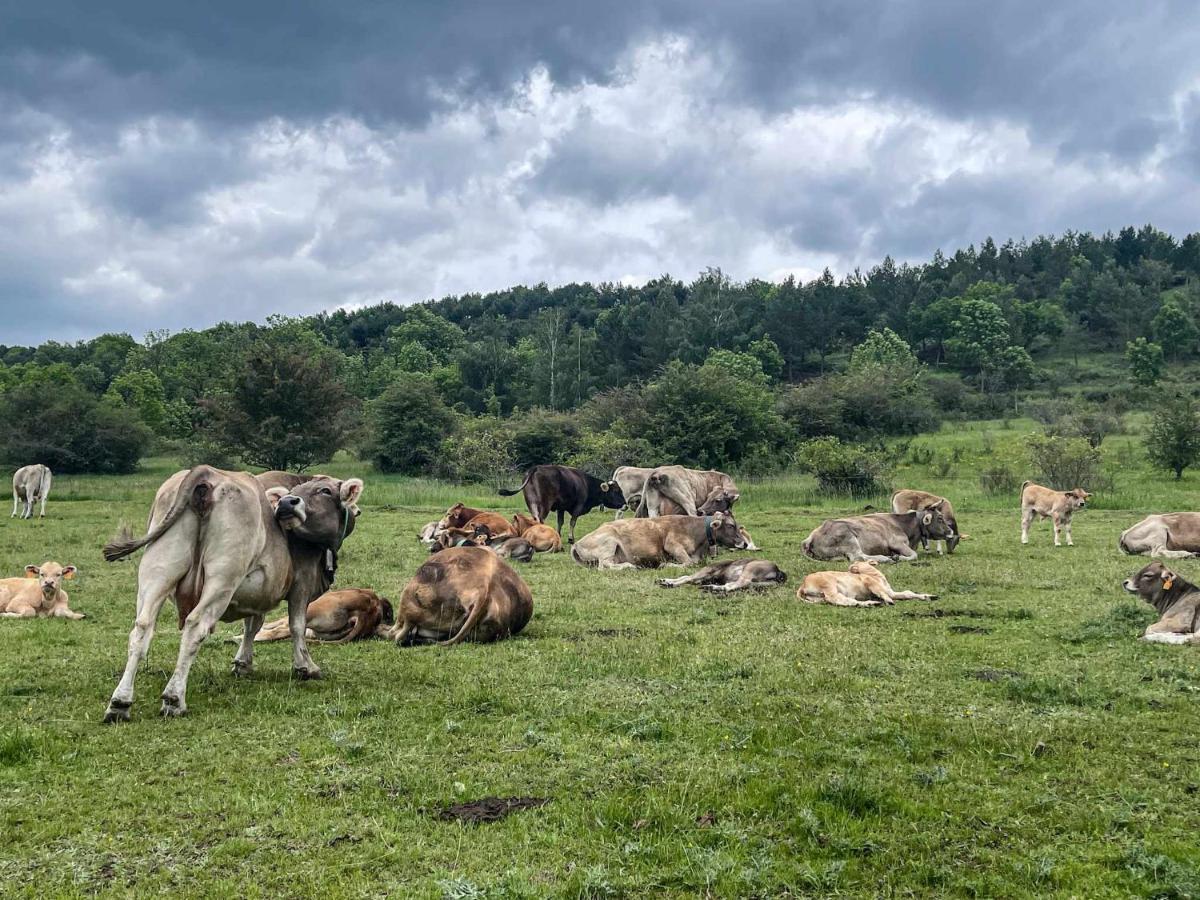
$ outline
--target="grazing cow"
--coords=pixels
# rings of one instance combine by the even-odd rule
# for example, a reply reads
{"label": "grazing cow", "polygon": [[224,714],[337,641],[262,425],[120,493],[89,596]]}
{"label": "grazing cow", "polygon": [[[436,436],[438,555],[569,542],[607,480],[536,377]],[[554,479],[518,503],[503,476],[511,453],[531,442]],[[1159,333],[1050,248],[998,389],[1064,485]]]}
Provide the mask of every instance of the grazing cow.
{"label": "grazing cow", "polygon": [[1067,546],[1073,546],[1071,523],[1073,513],[1084,508],[1091,494],[1079,487],[1069,491],[1057,491],[1027,481],[1022,484],[1021,497],[1022,522],[1021,527],[1021,544],[1027,544],[1029,527],[1036,517],[1042,519],[1048,518],[1052,521],[1055,546],[1061,546],[1059,533],[1065,533]]}
{"label": "grazing cow", "polygon": [[[394,614],[390,603],[373,591],[366,589],[345,589],[326,592],[307,606],[305,639],[323,643],[345,643],[375,636],[384,637],[390,632],[394,622]],[[282,617],[264,625],[254,640],[258,642],[283,640],[290,637],[290,623],[288,617]]]}
{"label": "grazing cow", "polygon": [[697,565],[718,546],[742,550],[757,549],[745,529],[737,524],[732,515],[718,513],[711,517],[677,516],[609,521],[584,537],[573,548],[571,554],[576,563],[606,569],[618,569],[675,565],[682,566]]}
{"label": "grazing cow", "polygon": [[77,620],[85,618],[84,614],[70,610],[68,594],[61,587],[61,581],[74,579],[77,570],[75,566],[63,566],[53,561],[46,561],[41,566],[26,565],[24,577],[0,579],[0,616],[19,618],[48,617]]}
{"label": "grazing cow", "polygon": [[720,593],[729,593],[749,588],[757,588],[786,583],[787,575],[774,562],[749,558],[741,558],[710,565],[693,574],[670,579],[659,579],[657,583],[660,587],[671,588],[689,584],[696,584],[703,590]]}
{"label": "grazing cow", "polygon": [[462,528],[472,531],[478,526],[486,526],[494,535],[507,534],[513,534],[512,527],[506,518],[498,513],[466,507],[461,503],[457,503],[448,509],[438,524],[441,529],[454,528]]}
{"label": "grazing cow", "polygon": [[851,562],[864,561],[878,563],[917,559],[916,547],[919,543],[930,540],[951,540],[955,534],[936,507],[923,512],[893,513],[878,513],[827,520],[813,530],[803,544],[805,554],[815,559],[828,560],[844,558]]}
{"label": "grazing cow", "polygon": [[626,504],[619,486],[609,482],[604,482],[576,468],[559,465],[538,465],[530,469],[520,487],[516,489],[501,489],[499,495],[510,496],[522,492],[531,515],[541,524],[551,512],[557,512],[557,530],[561,538],[564,513],[570,516],[569,542],[574,543],[574,532],[577,519],[597,507],[619,510]]}
{"label": "grazing cow", "polygon": [[17,517],[19,504],[23,504],[20,516],[23,519],[31,518],[34,505],[40,502],[40,517],[44,518],[46,500],[51,487],[52,475],[50,468],[41,464],[34,464],[21,467],[14,474],[12,481],[14,505],[11,517]]}
{"label": "grazing cow", "polygon": [[847,572],[829,571],[811,573],[806,576],[797,592],[797,598],[812,603],[826,603],[839,606],[877,606],[881,604],[893,605],[897,599],[935,600],[937,595],[894,590],[882,572],[871,563],[860,561],[851,564]]}
{"label": "grazing cow", "polygon": [[621,466],[614,470],[611,480],[602,484],[602,490],[607,490],[613,483],[618,486],[625,500],[625,505],[615,512],[614,519],[620,519],[626,509],[635,512],[640,504],[646,479],[655,470],[651,468],[626,466]]}
{"label": "grazing cow", "polygon": [[1119,540],[1119,549],[1125,554],[1141,554],[1169,558],[1182,558],[1200,555],[1200,513],[1184,512],[1149,516],[1122,533]]}
{"label": "grazing cow", "polygon": [[[891,500],[892,513],[903,513],[934,508],[939,509],[948,526],[954,531],[955,536],[946,541],[935,541],[939,554],[946,552],[952,553],[962,538],[953,508],[949,500],[928,492],[916,490],[901,490],[894,493]],[[923,544],[924,549],[930,549],[926,540]]]}
{"label": "grazing cow", "polygon": [[521,514],[517,514],[511,519],[516,534],[520,537],[529,542],[536,552],[562,552],[561,538],[553,528],[538,522],[531,517]]}
{"label": "grazing cow", "polygon": [[244,619],[243,639],[233,662],[234,675],[252,670],[253,640],[263,623],[264,614],[286,598],[293,649],[293,670],[299,678],[316,678],[321,675],[305,644],[305,617],[308,604],[330,588],[327,553],[336,554],[355,527],[354,506],[363,489],[362,480],[316,477],[291,489],[276,487],[266,491],[253,475],[201,466],[174,474],[157,491],[146,535],[134,540],[126,533],[104,547],[104,557],[111,562],[147,547],[139,566],[136,620],[130,634],[126,668],[105,712],[105,722],[128,721],[137,669],[148,649],[160,607],[173,594],[182,631],[177,665],[162,694],[162,715],[179,716],[185,713],[188,672],[202,643],[218,622]]}
{"label": "grazing cow", "polygon": [[1160,562],[1153,561],[1122,583],[1127,592],[1136,594],[1156,609],[1161,617],[1146,629],[1142,636],[1143,641],[1172,644],[1200,643],[1200,589],[1171,571]]}
{"label": "grazing cow", "polygon": [[647,477],[636,516],[654,518],[665,514],[663,500],[670,501],[686,515],[696,516],[706,504],[723,503],[727,512],[739,498],[740,494],[730,476],[718,471],[689,469],[682,466],[673,465],[656,467]]}
{"label": "grazing cow", "polygon": [[390,635],[399,646],[431,642],[453,645],[466,640],[483,643],[494,641],[519,633],[531,618],[533,606],[530,590],[514,569],[494,553],[479,547],[465,546],[448,549],[428,558],[405,587],[398,605],[398,622]]}

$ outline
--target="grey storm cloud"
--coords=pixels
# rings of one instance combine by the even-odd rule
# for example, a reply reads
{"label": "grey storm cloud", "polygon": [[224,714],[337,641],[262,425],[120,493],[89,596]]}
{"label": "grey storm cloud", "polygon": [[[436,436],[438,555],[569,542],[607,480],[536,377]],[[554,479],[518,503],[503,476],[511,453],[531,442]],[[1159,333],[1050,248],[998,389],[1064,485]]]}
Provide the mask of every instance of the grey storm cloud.
{"label": "grey storm cloud", "polygon": [[523,282],[639,279],[719,265],[737,277],[811,277],[827,265],[840,273],[891,255],[914,260],[978,240],[1151,222],[1179,233],[1196,229],[1200,13],[1193,4],[1166,0],[1136,4],[840,0],[833,2],[659,0],[651,3],[323,3],[90,4],[53,2],[9,6],[0,40],[0,303],[7,312],[0,339],[8,343],[185,327],[393,299],[402,302]]}

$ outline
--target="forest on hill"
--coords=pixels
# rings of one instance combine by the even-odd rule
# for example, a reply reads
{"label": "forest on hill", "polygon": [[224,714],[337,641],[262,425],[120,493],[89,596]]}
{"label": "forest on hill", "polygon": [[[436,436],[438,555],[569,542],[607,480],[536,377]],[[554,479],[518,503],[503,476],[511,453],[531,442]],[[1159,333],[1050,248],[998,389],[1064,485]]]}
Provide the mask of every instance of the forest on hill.
{"label": "forest on hill", "polygon": [[1063,374],[1044,362],[1064,354],[1123,353],[1130,377],[1086,397],[1101,414],[1190,361],[1200,350],[1200,233],[1177,238],[1148,225],[1099,236],[1076,232],[997,244],[991,239],[915,266],[890,260],[838,279],[828,271],[810,282],[734,281],[714,267],[687,283],[665,275],[639,287],[611,284],[536,285],[407,305],[385,302],[363,308],[142,336],[109,333],[84,342],[0,347],[0,406],[8,421],[38,424],[9,430],[0,450],[9,465],[37,459],[63,471],[130,471],[150,449],[175,451],[185,460],[303,469],[346,447],[371,459],[383,470],[489,480],[534,461],[571,461],[595,470],[654,459],[756,470],[802,465],[838,442],[866,443],[934,428],[945,417],[980,418],[1011,410],[1014,397],[1036,389],[1052,395],[1063,387]]}

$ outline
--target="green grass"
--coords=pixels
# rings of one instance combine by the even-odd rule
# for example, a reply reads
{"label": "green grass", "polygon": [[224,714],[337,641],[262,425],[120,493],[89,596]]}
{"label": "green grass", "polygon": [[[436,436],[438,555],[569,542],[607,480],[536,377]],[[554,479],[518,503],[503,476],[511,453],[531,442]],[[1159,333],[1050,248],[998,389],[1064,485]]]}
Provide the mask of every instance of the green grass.
{"label": "green grass", "polygon": [[[937,603],[854,610],[809,606],[793,597],[802,574],[818,567],[799,553],[802,539],[824,516],[872,503],[822,498],[807,478],[747,480],[739,518],[792,579],[785,588],[729,599],[655,588],[653,572],[602,574],[547,555],[520,569],[534,590],[535,616],[520,638],[492,646],[399,649],[383,641],[313,650],[327,677],[315,684],[292,681],[287,644],[259,646],[254,676],[237,682],[229,674],[231,625],[204,645],[191,675],[187,719],[159,720],[156,700],[174,663],[179,636],[169,610],[138,681],[133,723],[112,729],[98,723],[123,665],[137,563],[103,564],[98,549],[122,520],[142,526],[155,487],[173,467],[158,459],[130,478],[56,478],[46,522],[0,521],[0,568],[5,574],[50,557],[80,566],[71,604],[90,615],[86,621],[0,621],[0,883],[6,896],[156,893],[261,897],[369,896],[492,897],[1004,896],[1179,897],[1200,895],[1196,834],[1200,832],[1200,657],[1193,648],[1146,645],[1135,640],[1151,613],[1120,592],[1119,581],[1139,564],[1115,551],[1116,534],[1147,511],[1196,507],[1197,476],[1177,484],[1145,470],[1134,436],[1110,438],[1116,489],[1075,520],[1076,547],[1055,549],[1046,524],[1021,548],[1015,497],[988,497],[978,488],[977,468],[1033,427],[1016,422],[950,430],[920,440],[961,457],[943,478],[906,465],[896,481],[952,495],[969,538],[952,558],[928,557],[887,570],[896,586],[940,594]],[[414,532],[456,499],[516,511],[486,491],[367,474],[364,516],[343,555],[339,585],[372,587],[394,599],[423,556]],[[466,825],[438,818],[445,806],[491,795],[545,797],[551,802],[492,824]],[[607,520],[598,512],[582,520],[582,532]],[[1200,560],[1179,567],[1200,579]]]}

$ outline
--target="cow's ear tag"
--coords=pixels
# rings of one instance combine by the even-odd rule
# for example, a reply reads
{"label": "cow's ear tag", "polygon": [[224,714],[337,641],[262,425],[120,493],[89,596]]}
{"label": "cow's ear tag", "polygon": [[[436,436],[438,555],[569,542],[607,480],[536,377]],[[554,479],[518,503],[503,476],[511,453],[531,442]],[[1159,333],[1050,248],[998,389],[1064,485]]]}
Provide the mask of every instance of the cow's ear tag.
{"label": "cow's ear tag", "polygon": [[1163,584],[1164,590],[1170,590],[1173,586],[1174,580],[1173,576],[1166,579]]}

